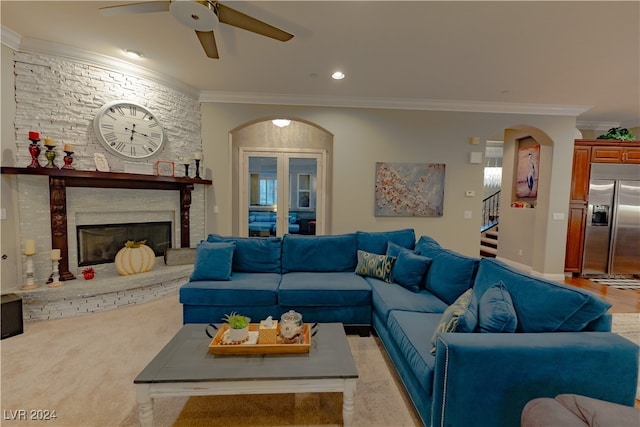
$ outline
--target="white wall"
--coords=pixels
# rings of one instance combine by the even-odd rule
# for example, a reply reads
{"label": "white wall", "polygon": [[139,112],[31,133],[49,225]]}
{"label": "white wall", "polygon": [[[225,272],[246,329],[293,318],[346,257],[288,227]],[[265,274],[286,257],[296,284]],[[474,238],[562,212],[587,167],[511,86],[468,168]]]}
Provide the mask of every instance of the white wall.
{"label": "white wall", "polygon": [[[483,141],[508,128],[527,123],[558,139],[553,152],[553,191],[555,195],[550,197],[554,212],[564,212],[566,217],[570,172],[564,173],[567,164],[571,164],[572,137],[575,126],[575,118],[544,116],[397,110],[206,103],[202,105],[202,133],[206,162],[214,181],[208,200],[206,231],[230,235],[232,229],[231,202],[231,175],[229,131],[245,123],[265,117],[285,116],[303,119],[314,123],[334,134],[332,234],[364,230],[389,230],[408,227],[414,228],[417,235],[430,235],[447,247],[472,256],[478,256],[483,184],[483,164],[469,164],[469,151],[484,151],[484,145],[469,145],[469,136],[478,136]],[[446,163],[444,215],[438,218],[394,218],[374,216],[374,191],[375,165],[377,161]],[[539,266],[532,267],[546,273],[562,273],[567,222],[554,223],[554,233],[542,232],[544,237],[543,252],[547,250],[557,260],[549,261],[545,255]],[[509,233],[501,228],[500,240],[508,245]],[[472,210],[472,219],[463,219],[465,210]],[[475,191],[476,198],[465,197],[466,190]]]}

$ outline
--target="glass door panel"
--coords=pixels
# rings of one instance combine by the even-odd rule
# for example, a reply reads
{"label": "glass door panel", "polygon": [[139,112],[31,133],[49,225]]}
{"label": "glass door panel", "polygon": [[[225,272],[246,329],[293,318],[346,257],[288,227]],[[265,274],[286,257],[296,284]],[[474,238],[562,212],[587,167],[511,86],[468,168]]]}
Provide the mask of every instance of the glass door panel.
{"label": "glass door panel", "polygon": [[245,200],[247,201],[247,236],[254,237],[262,237],[275,236],[276,232],[276,222],[278,198],[278,156],[259,156],[247,155],[245,161],[247,168],[247,181],[248,187]]}
{"label": "glass door panel", "polygon": [[316,155],[301,157],[295,154],[289,156],[288,171],[290,186],[290,197],[288,221],[289,233],[293,233],[309,235],[315,235],[317,232],[317,190],[316,185],[318,178],[318,159]]}
{"label": "glass door panel", "polygon": [[324,207],[324,152],[299,153],[287,151],[275,152],[243,151],[240,186],[242,202],[240,224],[248,224],[246,229],[241,228],[241,236],[258,237],[281,236],[285,234],[300,234],[311,235],[324,233],[323,217]]}

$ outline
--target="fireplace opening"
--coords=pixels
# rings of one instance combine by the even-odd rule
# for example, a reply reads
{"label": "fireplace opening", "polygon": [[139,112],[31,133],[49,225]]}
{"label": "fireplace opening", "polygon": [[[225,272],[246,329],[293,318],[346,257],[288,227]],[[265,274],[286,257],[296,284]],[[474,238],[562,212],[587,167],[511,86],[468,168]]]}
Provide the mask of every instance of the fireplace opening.
{"label": "fireplace opening", "polygon": [[115,262],[115,256],[128,240],[142,241],[153,250],[156,256],[163,256],[166,250],[171,247],[172,238],[171,233],[172,225],[170,220],[165,222],[131,223],[119,224],[83,225],[77,226],[78,260],[78,266],[85,266]]}

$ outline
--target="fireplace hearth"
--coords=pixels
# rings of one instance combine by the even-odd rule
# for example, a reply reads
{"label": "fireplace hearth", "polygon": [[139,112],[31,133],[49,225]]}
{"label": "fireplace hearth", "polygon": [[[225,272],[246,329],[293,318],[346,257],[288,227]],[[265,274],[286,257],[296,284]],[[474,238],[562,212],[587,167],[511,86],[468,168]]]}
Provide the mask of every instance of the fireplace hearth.
{"label": "fireplace hearth", "polygon": [[170,221],[116,224],[77,225],[78,266],[87,266],[114,262],[117,253],[128,240],[142,241],[153,250],[156,256],[163,256],[166,250],[172,247],[172,238],[171,233],[172,225]]}

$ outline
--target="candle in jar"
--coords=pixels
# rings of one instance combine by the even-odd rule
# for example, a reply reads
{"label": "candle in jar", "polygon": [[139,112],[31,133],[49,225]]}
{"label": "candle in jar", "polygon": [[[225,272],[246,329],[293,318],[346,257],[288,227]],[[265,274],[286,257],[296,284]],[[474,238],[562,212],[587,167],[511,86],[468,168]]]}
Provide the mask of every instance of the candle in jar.
{"label": "candle in jar", "polygon": [[39,140],[40,138],[40,136],[38,132],[33,131],[29,131],[29,138],[27,139],[34,140]]}
{"label": "candle in jar", "polygon": [[69,152],[73,152],[74,150],[74,146],[72,144],[66,143],[64,145],[64,151]]}
{"label": "candle in jar", "polygon": [[51,252],[51,259],[52,261],[56,261],[60,259],[61,250],[59,249],[53,249]]}
{"label": "candle in jar", "polygon": [[45,146],[55,146],[56,144],[54,140],[49,138],[45,138],[44,141]]}
{"label": "candle in jar", "polygon": [[194,154],[194,159],[197,160],[201,160],[202,158],[202,153],[198,152]]}
{"label": "candle in jar", "polygon": [[35,240],[30,239],[25,241],[24,246],[24,251],[25,255],[34,255],[35,253],[36,243],[35,245]]}

